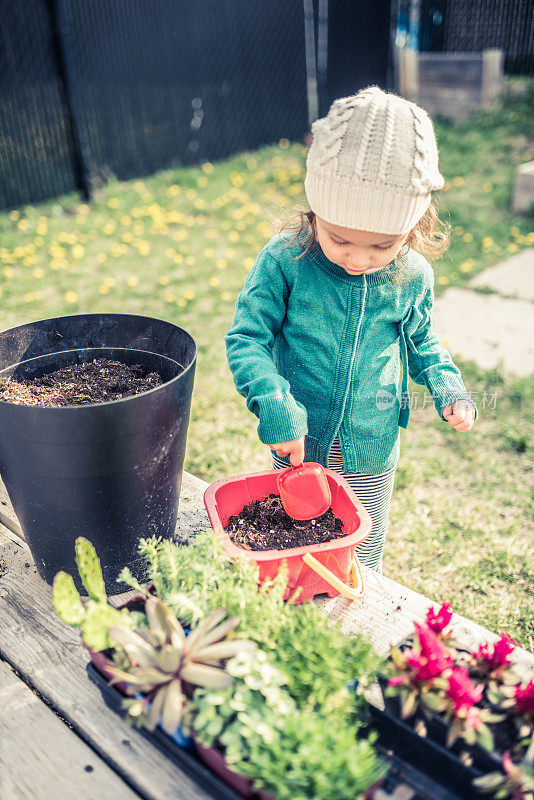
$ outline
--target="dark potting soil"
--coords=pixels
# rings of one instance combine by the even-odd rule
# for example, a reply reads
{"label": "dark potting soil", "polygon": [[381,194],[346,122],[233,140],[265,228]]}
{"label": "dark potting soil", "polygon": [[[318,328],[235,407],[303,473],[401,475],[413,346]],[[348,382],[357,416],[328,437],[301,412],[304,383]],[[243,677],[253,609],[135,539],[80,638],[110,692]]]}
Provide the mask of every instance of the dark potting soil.
{"label": "dark potting soil", "polygon": [[10,380],[0,385],[0,400],[20,405],[37,406],[69,406],[108,402],[135,395],[161,385],[165,382],[157,372],[148,373],[141,365],[129,366],[117,361],[101,358],[82,364],[75,364],[60,369],[36,379],[16,381]]}
{"label": "dark potting soil", "polygon": [[311,520],[299,521],[292,518],[284,510],[279,496],[271,493],[267,498],[247,504],[238,515],[232,515],[225,530],[236,545],[244,549],[258,551],[277,549],[287,549],[321,543],[346,536],[342,530],[343,522],[329,509],[321,516]]}

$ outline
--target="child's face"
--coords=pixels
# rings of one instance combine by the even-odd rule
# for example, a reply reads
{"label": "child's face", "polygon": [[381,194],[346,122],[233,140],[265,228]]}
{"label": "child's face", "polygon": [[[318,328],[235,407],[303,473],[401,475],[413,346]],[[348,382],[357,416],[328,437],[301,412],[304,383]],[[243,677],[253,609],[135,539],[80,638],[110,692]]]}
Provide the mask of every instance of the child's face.
{"label": "child's face", "polygon": [[342,268],[349,274],[353,275],[374,272],[384,268],[395,259],[409,234],[395,235],[380,234],[337,226],[327,222],[316,216],[316,238],[323,252],[328,259]]}

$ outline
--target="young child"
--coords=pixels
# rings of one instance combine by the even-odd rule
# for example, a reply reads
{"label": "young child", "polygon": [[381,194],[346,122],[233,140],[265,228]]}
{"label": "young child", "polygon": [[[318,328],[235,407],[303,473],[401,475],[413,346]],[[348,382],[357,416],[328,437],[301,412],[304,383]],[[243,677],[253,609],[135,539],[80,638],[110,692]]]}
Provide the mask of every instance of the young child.
{"label": "young child", "polygon": [[342,473],[371,515],[373,527],[370,537],[355,550],[363,563],[380,572],[395,471],[399,456],[399,427],[407,428],[409,415],[408,374],[416,383],[425,385],[441,418],[458,431],[469,431],[478,416],[456,366],[432,329],[433,271],[425,257],[414,248],[431,253],[440,237],[431,192],[443,188],[444,180],[438,169],[438,152],[432,123],[421,107],[372,86],[333,103],[327,116],[312,125],[313,140],[308,154],[305,188],[311,211],[301,214],[301,224],[293,238],[286,230],[272,238],[259,255],[238,298],[232,328],[226,335],[227,356],[237,389],[246,399],[248,408],[259,418],[258,436],[273,452],[273,467],[280,468],[311,460]]}

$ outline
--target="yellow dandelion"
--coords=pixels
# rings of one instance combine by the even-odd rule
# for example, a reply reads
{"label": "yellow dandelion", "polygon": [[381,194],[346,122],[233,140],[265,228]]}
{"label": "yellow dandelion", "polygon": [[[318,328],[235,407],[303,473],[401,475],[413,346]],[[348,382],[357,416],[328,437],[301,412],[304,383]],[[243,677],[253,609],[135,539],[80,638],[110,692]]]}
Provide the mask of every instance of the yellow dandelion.
{"label": "yellow dandelion", "polygon": [[134,182],[133,187],[136,192],[141,193],[145,190],[145,185],[143,181],[138,180]]}
{"label": "yellow dandelion", "polygon": [[214,170],[214,165],[210,162],[206,162],[201,165],[201,169],[207,174],[211,174]]}
{"label": "yellow dandelion", "polygon": [[452,183],[455,187],[460,187],[464,186],[465,182],[464,178],[460,176],[457,176],[453,178]]}
{"label": "yellow dandelion", "polygon": [[277,167],[283,164],[283,159],[279,156],[275,156],[271,158],[271,162],[272,166]]}
{"label": "yellow dandelion", "polygon": [[96,255],[96,261],[101,264],[107,262],[108,258],[106,253],[100,252]]}
{"label": "yellow dandelion", "polygon": [[131,224],[132,220],[132,218],[128,215],[122,215],[120,218],[120,223],[125,227]]}
{"label": "yellow dandelion", "polygon": [[226,259],[224,258],[220,258],[216,260],[216,267],[221,270],[223,270],[227,268],[228,263]]}
{"label": "yellow dandelion", "polygon": [[35,293],[32,292],[24,294],[24,298],[25,302],[29,303],[35,301],[36,297]]}
{"label": "yellow dandelion", "polygon": [[36,259],[34,255],[29,255],[25,257],[24,257],[22,262],[24,266],[31,266],[36,263]]}
{"label": "yellow dandelion", "polygon": [[442,285],[446,285],[449,283],[449,279],[447,276],[443,275],[438,277],[438,283]]}
{"label": "yellow dandelion", "polygon": [[41,268],[37,268],[33,270],[32,274],[34,278],[41,279],[44,275],[44,270]]}
{"label": "yellow dandelion", "polygon": [[450,190],[451,186],[450,182],[446,180],[445,180],[443,188],[443,191],[447,191]]}
{"label": "yellow dandelion", "polygon": [[290,196],[295,196],[299,194],[302,190],[302,184],[298,183],[299,184],[292,184],[292,185],[288,187],[287,192]]}
{"label": "yellow dandelion", "polygon": [[526,244],[529,245],[534,244],[534,232],[530,232],[526,235],[525,240]]}
{"label": "yellow dandelion", "polygon": [[197,197],[197,191],[191,188],[187,190],[186,189],[185,196],[187,199],[193,199]]}
{"label": "yellow dandelion", "polygon": [[161,276],[159,279],[159,284],[163,286],[165,286],[169,285],[170,281],[170,280],[169,276]]}
{"label": "yellow dandelion", "polygon": [[220,285],[220,282],[218,278],[216,277],[210,277],[208,280],[208,284],[212,287],[216,287]]}
{"label": "yellow dandelion", "polygon": [[214,239],[217,238],[218,234],[217,230],[211,228],[207,230],[206,230],[205,234],[206,238],[210,239]]}
{"label": "yellow dandelion", "polygon": [[29,227],[29,223],[27,219],[23,218],[17,222],[17,228],[22,231],[26,231]]}
{"label": "yellow dandelion", "polygon": [[247,257],[242,261],[243,265],[248,272],[254,265],[255,261],[256,260],[252,257]]}
{"label": "yellow dandelion", "polygon": [[280,148],[283,149],[287,149],[290,145],[290,144],[289,140],[285,138],[281,138],[278,143]]}
{"label": "yellow dandelion", "polygon": [[190,290],[183,292],[183,297],[187,300],[193,300],[196,296],[195,292]]}
{"label": "yellow dandelion", "polygon": [[247,223],[243,220],[239,220],[236,224],[235,226],[238,231],[242,231],[246,230],[247,226]]}
{"label": "yellow dandelion", "polygon": [[78,295],[73,291],[67,291],[64,296],[67,303],[72,304],[76,303],[78,300]]}
{"label": "yellow dandelion", "polygon": [[108,286],[109,287],[114,287],[116,284],[115,278],[109,277],[104,280],[104,284]]}
{"label": "yellow dandelion", "polygon": [[119,204],[119,200],[116,198],[110,198],[107,202],[107,206],[112,209],[114,209],[118,208]]}
{"label": "yellow dandelion", "polygon": [[445,339],[444,339],[439,343],[444,347],[446,348],[450,346],[449,340]]}
{"label": "yellow dandelion", "polygon": [[492,246],[494,243],[493,237],[487,236],[482,238],[482,245],[488,247]]}
{"label": "yellow dandelion", "polygon": [[39,223],[36,228],[36,232],[38,236],[42,236],[46,235],[48,231],[48,227],[46,224],[40,223]]}
{"label": "yellow dandelion", "polygon": [[482,188],[485,193],[488,193],[492,192],[493,188],[493,186],[491,182],[487,182],[485,183],[484,183]]}
{"label": "yellow dandelion", "polygon": [[232,297],[231,293],[228,291],[223,291],[220,296],[223,301],[227,301],[231,299]]}
{"label": "yellow dandelion", "polygon": [[85,253],[85,250],[83,246],[79,244],[72,246],[72,257],[76,259],[79,259],[83,257]]}
{"label": "yellow dandelion", "polygon": [[2,297],[3,293],[1,287],[0,290],[0,298]]}
{"label": "yellow dandelion", "polygon": [[189,266],[193,266],[196,264],[196,260],[194,256],[192,255],[188,255],[185,259],[185,263]]}
{"label": "yellow dandelion", "polygon": [[165,292],[163,298],[164,296],[164,301],[168,303],[173,303],[175,300],[175,294],[172,292]]}
{"label": "yellow dandelion", "polygon": [[245,178],[243,174],[232,172],[234,173],[230,173],[230,181],[235,188],[239,187],[243,185],[245,181]]}
{"label": "yellow dandelion", "polygon": [[89,214],[90,212],[90,208],[88,204],[79,204],[76,210],[79,215],[85,216]]}
{"label": "yellow dandelion", "polygon": [[175,253],[175,254],[172,259],[174,263],[180,264],[178,263],[183,263],[184,259],[184,257],[182,253]]}
{"label": "yellow dandelion", "polygon": [[473,240],[473,235],[470,233],[465,233],[462,238],[465,243],[471,243]]}
{"label": "yellow dandelion", "polygon": [[520,229],[516,226],[512,226],[510,229],[510,233],[512,236],[516,236],[521,235],[521,233]]}
{"label": "yellow dandelion", "polygon": [[459,268],[461,272],[466,273],[471,271],[475,264],[475,261],[472,259],[468,259],[461,263]]}
{"label": "yellow dandelion", "polygon": [[462,226],[455,226],[453,230],[455,235],[460,236],[464,233],[464,230]]}
{"label": "yellow dandelion", "polygon": [[139,283],[139,278],[136,276],[132,276],[128,277],[126,282],[129,288],[135,288]]}
{"label": "yellow dandelion", "polygon": [[206,203],[203,199],[199,198],[196,198],[193,203],[193,205],[196,209],[201,210],[205,209],[206,207]]}
{"label": "yellow dandelion", "polygon": [[38,247],[42,246],[44,243],[44,238],[41,236],[36,236],[34,240],[34,244]]}
{"label": "yellow dandelion", "polygon": [[519,247],[516,243],[511,243],[507,246],[507,250],[512,253],[516,253],[518,252],[520,248]]}
{"label": "yellow dandelion", "polygon": [[174,197],[178,195],[181,191],[181,187],[175,184],[173,184],[167,188],[166,193],[169,197]]}
{"label": "yellow dandelion", "polygon": [[9,212],[9,218],[14,221],[18,220],[20,218],[20,214],[18,210],[15,209]]}
{"label": "yellow dandelion", "polygon": [[116,228],[116,224],[113,222],[109,221],[104,225],[102,230],[105,235],[111,235],[115,232]]}
{"label": "yellow dandelion", "polygon": [[3,271],[5,277],[9,279],[11,279],[13,276],[14,272],[12,268],[10,267],[5,267]]}
{"label": "yellow dandelion", "polygon": [[184,307],[187,305],[187,302],[185,298],[181,297],[176,301],[176,305],[183,308]]}
{"label": "yellow dandelion", "polygon": [[211,248],[205,248],[203,252],[204,257],[208,258],[212,258],[214,254],[214,250]]}
{"label": "yellow dandelion", "polygon": [[110,287],[106,284],[101,284],[98,290],[100,294],[104,295],[109,294],[110,290]]}
{"label": "yellow dandelion", "polygon": [[151,249],[149,243],[145,241],[140,241],[137,245],[137,249],[140,255],[145,256],[149,254]]}
{"label": "yellow dandelion", "polygon": [[134,238],[133,233],[129,231],[127,231],[122,234],[121,239],[123,242],[128,243],[132,243]]}
{"label": "yellow dandelion", "polygon": [[196,181],[196,182],[199,187],[203,187],[207,186],[208,182],[208,180],[206,176],[199,176]]}

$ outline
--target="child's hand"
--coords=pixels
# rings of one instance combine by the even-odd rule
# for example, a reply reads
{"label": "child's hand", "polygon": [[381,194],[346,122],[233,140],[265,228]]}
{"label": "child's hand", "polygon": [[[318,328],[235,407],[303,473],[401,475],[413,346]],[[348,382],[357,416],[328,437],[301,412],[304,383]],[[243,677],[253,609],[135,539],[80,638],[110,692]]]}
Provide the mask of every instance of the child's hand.
{"label": "child's hand", "polygon": [[473,427],[475,415],[475,411],[472,405],[465,401],[460,400],[444,407],[442,412],[444,418],[453,428],[459,432],[467,432]]}
{"label": "child's hand", "polygon": [[297,439],[278,443],[270,444],[266,445],[276,452],[278,456],[283,457],[288,456],[292,466],[298,466],[303,463],[304,455],[304,436]]}

